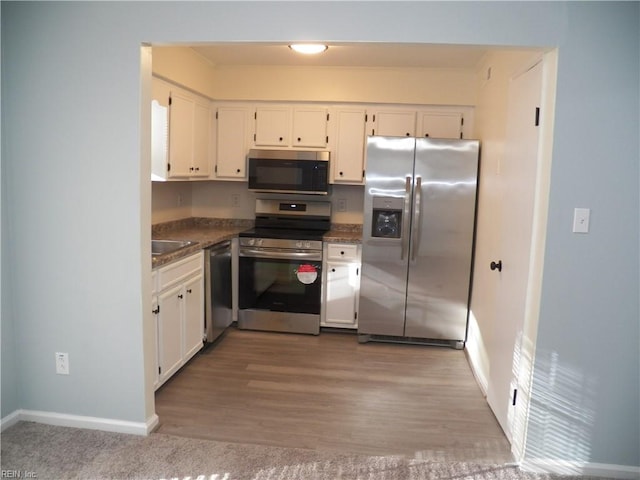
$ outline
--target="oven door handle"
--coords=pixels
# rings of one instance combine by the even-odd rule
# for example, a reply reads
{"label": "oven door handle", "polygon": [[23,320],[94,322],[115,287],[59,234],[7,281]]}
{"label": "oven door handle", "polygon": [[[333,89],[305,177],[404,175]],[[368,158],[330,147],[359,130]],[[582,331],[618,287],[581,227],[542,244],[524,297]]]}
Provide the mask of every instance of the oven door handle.
{"label": "oven door handle", "polygon": [[322,261],[322,256],[321,252],[302,252],[283,249],[251,249],[241,248],[239,251],[239,257],[247,257],[273,259],[304,259]]}

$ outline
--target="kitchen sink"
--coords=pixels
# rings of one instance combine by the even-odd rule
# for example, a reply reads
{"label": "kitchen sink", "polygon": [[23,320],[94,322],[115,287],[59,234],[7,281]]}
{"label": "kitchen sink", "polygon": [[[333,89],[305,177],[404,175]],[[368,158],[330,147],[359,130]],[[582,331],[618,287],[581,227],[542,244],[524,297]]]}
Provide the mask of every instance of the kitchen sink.
{"label": "kitchen sink", "polygon": [[152,240],[152,245],[151,247],[152,255],[161,255],[171,253],[186,247],[193,245],[195,242],[191,241],[181,240]]}

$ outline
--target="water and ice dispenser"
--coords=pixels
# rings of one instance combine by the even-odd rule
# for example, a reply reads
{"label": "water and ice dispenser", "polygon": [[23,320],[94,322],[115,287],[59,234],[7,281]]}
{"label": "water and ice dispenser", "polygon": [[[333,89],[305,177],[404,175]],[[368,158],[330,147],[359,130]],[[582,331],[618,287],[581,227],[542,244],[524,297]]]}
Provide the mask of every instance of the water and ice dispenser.
{"label": "water and ice dispenser", "polygon": [[402,218],[404,202],[404,198],[376,196],[373,197],[372,226],[371,236],[379,238],[401,238],[402,228]]}

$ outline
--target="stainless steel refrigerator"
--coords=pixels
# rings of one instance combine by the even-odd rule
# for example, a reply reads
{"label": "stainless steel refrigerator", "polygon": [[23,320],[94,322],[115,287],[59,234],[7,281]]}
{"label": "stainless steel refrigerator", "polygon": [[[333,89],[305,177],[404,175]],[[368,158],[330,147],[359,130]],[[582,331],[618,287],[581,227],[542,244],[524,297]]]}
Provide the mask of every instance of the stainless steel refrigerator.
{"label": "stainless steel refrigerator", "polygon": [[462,348],[466,339],[476,212],[479,157],[479,141],[469,140],[373,136],[368,138],[364,206],[361,286],[358,321],[359,340],[410,341],[451,345],[456,348]]}

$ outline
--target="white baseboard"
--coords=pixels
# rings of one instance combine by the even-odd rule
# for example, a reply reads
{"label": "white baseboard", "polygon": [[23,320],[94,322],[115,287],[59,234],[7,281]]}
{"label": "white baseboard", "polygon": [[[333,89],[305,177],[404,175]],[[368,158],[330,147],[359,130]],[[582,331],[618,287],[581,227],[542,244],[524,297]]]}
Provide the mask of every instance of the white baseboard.
{"label": "white baseboard", "polygon": [[3,431],[13,425],[20,421],[27,421],[52,425],[105,431],[139,435],[145,436],[152,432],[159,425],[159,417],[155,413],[145,422],[135,422],[95,417],[65,414],[50,412],[26,410],[17,410],[1,419],[1,430]]}
{"label": "white baseboard", "polygon": [[480,368],[480,361],[476,357],[475,353],[469,349],[465,348],[464,352],[473,375],[482,393],[485,398],[487,397],[488,387],[488,382],[485,375]]}
{"label": "white baseboard", "polygon": [[640,478],[640,466],[631,466],[583,462],[562,461],[556,460],[525,460],[520,464],[520,468],[525,472],[579,476],[590,476],[621,479],[636,480]]}
{"label": "white baseboard", "polygon": [[0,432],[14,425],[20,421],[19,414],[20,416],[20,410],[17,410],[6,416],[0,420]]}

